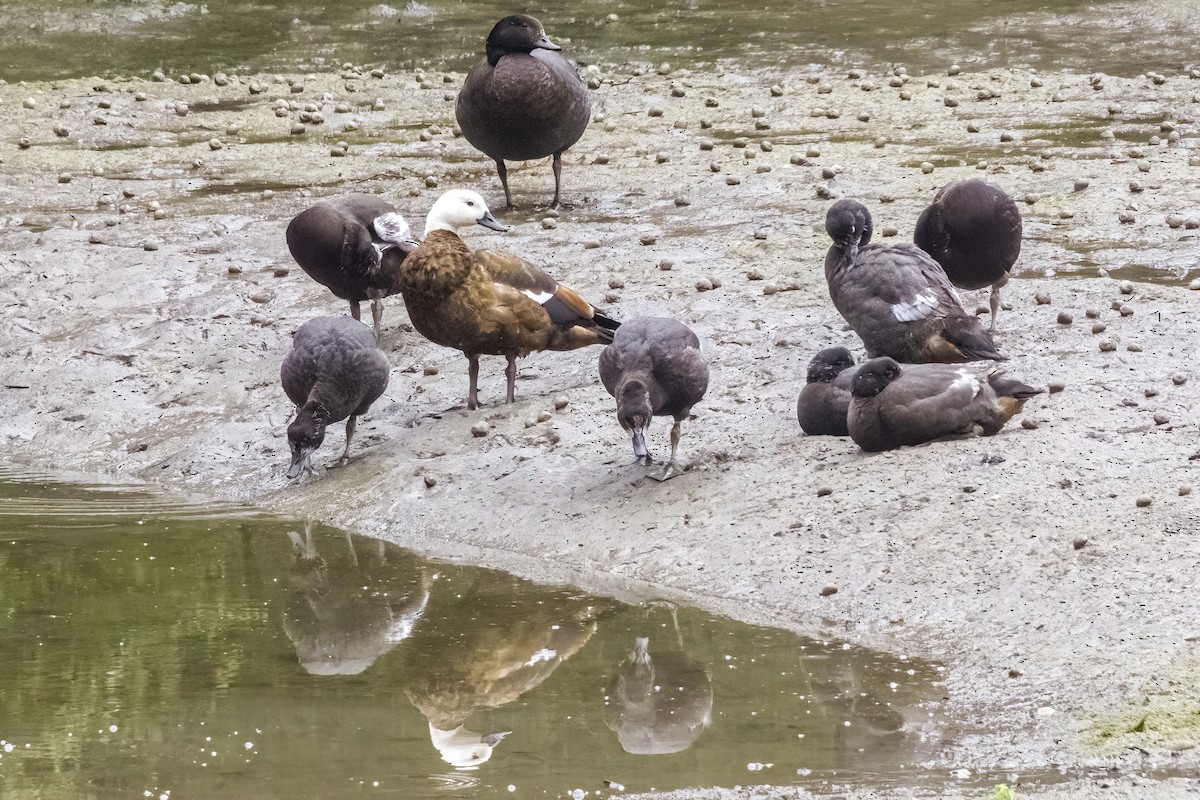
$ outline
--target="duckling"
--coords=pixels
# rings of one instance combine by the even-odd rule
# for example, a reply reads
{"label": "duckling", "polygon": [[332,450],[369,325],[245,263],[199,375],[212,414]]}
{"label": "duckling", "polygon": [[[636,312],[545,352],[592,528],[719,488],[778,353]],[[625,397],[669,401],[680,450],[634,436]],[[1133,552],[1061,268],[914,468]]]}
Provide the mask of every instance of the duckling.
{"label": "duckling", "polygon": [[516,359],[535,351],[564,350],[611,342],[619,324],[596,310],[576,293],[522,258],[502,251],[469,249],[455,232],[463,226],[477,224],[499,231],[508,230],[496,221],[481,196],[470,190],[451,190],[440,196],[428,213],[424,242],[401,265],[401,288],[413,327],[434,343],[461,350],[469,361],[468,409],[478,409],[478,359],[481,354],[506,356],[507,403],[515,402]]}
{"label": "duckling", "polygon": [[370,299],[376,340],[380,339],[383,298],[398,292],[398,269],[403,259],[418,246],[409,225],[393,206],[376,196],[365,194],[351,194],[317,203],[294,217],[287,227],[286,240],[293,258],[310,277],[330,289],[335,296],[349,301],[351,314],[355,320],[360,320],[360,302]]}
{"label": "duckling", "polygon": [[991,286],[989,302],[991,313],[989,332],[994,332],[1000,301],[1000,289],[1007,284],[1010,272],[1021,250],[1022,236],[1022,219],[1016,203],[1002,188],[977,179],[949,183],[939,191],[930,205],[920,215],[914,233],[914,242],[941,265],[950,281],[959,288],[973,290]]}
{"label": "duckling", "polygon": [[852,399],[848,415],[849,436],[865,451],[873,452],[920,444],[947,436],[968,435],[977,431],[986,436],[997,434],[1008,420],[1021,411],[1026,401],[1042,391],[993,371],[985,374],[977,368],[936,364],[901,365],[891,358],[881,357],[870,360],[858,368],[852,383]]}
{"label": "duckling", "polygon": [[591,104],[586,88],[574,66],[559,54],[561,48],[548,39],[540,22],[529,15],[512,15],[498,21],[486,39],[486,56],[469,73],[456,100],[456,118],[464,136],[472,146],[494,160],[509,210],[514,208],[507,180],[505,161],[523,161],[551,156],[556,189],[550,208],[559,207],[562,153],[581,137],[590,119]]}
{"label": "duckling", "polygon": [[849,350],[843,347],[830,347],[822,350],[815,355],[809,364],[806,384],[799,394],[797,405],[797,416],[801,427],[807,435],[825,435],[848,436],[847,415],[851,399],[851,384],[855,371],[855,361]]}
{"label": "duckling", "polygon": [[682,323],[670,318],[639,318],[625,323],[618,329],[611,345],[602,352],[599,359],[599,370],[602,384],[617,401],[617,416],[622,428],[630,433],[636,460],[649,466],[654,463],[645,443],[645,431],[653,416],[669,415],[675,417],[671,435],[671,456],[661,475],[649,474],[653,478],[662,481],[683,473],[675,466],[681,422],[688,417],[693,406],[703,398],[708,387],[709,369],[696,335]]}
{"label": "duckling", "polygon": [[941,266],[922,250],[913,244],[871,245],[872,221],[866,206],[854,199],[840,199],[826,213],[826,230],[834,242],[826,254],[825,271],[830,295],[834,305],[865,344],[870,357],[889,356],[903,363],[960,362],[988,359],[1004,360],[976,317],[966,311]]}
{"label": "duckling", "polygon": [[285,393],[297,407],[296,419],[287,428],[292,457],[287,476],[290,481],[296,479],[303,473],[312,473],[311,455],[323,443],[326,425],[346,419],[346,443],[342,461],[347,462],[357,417],[365,413],[388,386],[390,365],[367,327],[360,322],[346,317],[317,317],[303,324],[294,335],[292,349],[284,360],[281,369],[281,380]]}

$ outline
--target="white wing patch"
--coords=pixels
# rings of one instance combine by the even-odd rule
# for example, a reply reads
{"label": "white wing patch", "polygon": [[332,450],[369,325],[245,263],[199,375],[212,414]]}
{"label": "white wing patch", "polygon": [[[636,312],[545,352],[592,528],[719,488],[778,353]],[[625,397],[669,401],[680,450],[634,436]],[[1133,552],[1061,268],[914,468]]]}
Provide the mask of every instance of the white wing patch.
{"label": "white wing patch", "polygon": [[376,235],[385,242],[396,244],[412,241],[411,229],[409,225],[399,213],[391,212],[373,219],[373,227]]}
{"label": "white wing patch", "polygon": [[964,368],[957,369],[958,377],[948,386],[948,391],[952,392],[960,387],[967,388],[971,393],[972,398],[976,397],[979,393],[981,389],[981,385],[977,377],[970,371]]}
{"label": "white wing patch", "polygon": [[543,306],[547,302],[554,296],[552,292],[538,292],[528,289],[522,289],[521,292],[528,297]]}
{"label": "white wing patch", "polygon": [[908,300],[891,305],[891,310],[896,320],[903,322],[908,322],[920,320],[929,316],[931,312],[937,308],[937,297],[932,291],[927,290]]}

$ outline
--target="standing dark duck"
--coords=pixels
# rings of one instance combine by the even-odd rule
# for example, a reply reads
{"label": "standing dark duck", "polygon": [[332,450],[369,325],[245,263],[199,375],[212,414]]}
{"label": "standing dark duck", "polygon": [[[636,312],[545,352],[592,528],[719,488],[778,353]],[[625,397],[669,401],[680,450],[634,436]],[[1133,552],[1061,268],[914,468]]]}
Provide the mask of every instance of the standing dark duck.
{"label": "standing dark duck", "polygon": [[847,415],[851,399],[851,384],[855,371],[855,363],[850,351],[843,347],[831,347],[819,351],[810,362],[807,373],[807,382],[800,392],[797,403],[797,416],[801,427],[807,435],[848,436]]}
{"label": "standing dark duck", "polygon": [[1003,189],[976,178],[948,184],[939,191],[934,200],[920,215],[914,234],[914,242],[941,265],[950,281],[959,288],[973,290],[991,286],[990,299],[991,318],[989,330],[993,332],[1000,303],[1000,290],[1008,281],[1010,271],[1020,252],[1022,236],[1022,219],[1016,204]]}
{"label": "standing dark duck", "polygon": [[360,303],[370,299],[376,340],[380,337],[383,298],[398,292],[399,263],[418,246],[407,223],[394,207],[376,196],[364,194],[351,194],[317,203],[299,214],[289,223],[286,234],[289,249],[294,259],[310,277],[330,289],[334,295],[349,302],[352,318],[360,320]]}
{"label": "standing dark duck", "polygon": [[514,208],[507,180],[505,161],[521,161],[551,156],[556,189],[550,208],[560,205],[561,154],[581,137],[590,119],[591,105],[587,91],[575,67],[558,52],[562,49],[548,39],[540,22],[527,15],[512,15],[497,22],[486,40],[486,56],[469,73],[457,98],[456,117],[462,133],[471,145],[494,160],[504,189],[507,208]]}
{"label": "standing dark duck", "polygon": [[1026,400],[1042,391],[993,371],[985,373],[978,368],[937,364],[914,364],[902,366],[890,357],[871,359],[858,368],[852,383],[853,396],[848,415],[849,435],[864,450],[874,452],[921,444],[946,436],[967,435],[976,432],[989,436],[999,432],[1006,422],[1022,410]]}
{"label": "standing dark duck", "polygon": [[658,480],[665,480],[683,473],[675,465],[682,421],[688,417],[693,406],[703,398],[708,387],[709,369],[695,334],[680,322],[667,318],[639,318],[622,324],[609,347],[600,354],[599,363],[601,381],[607,390],[617,401],[617,417],[623,429],[630,433],[635,457],[649,466],[654,463],[645,443],[645,432],[654,416],[670,416],[675,418],[671,433],[671,456],[661,475],[649,475]]}
{"label": "standing dark duck", "polygon": [[378,348],[370,330],[362,323],[346,317],[317,317],[303,324],[294,335],[292,349],[284,360],[281,369],[282,384],[287,397],[298,407],[296,418],[287,428],[292,457],[287,477],[292,480],[306,472],[312,474],[311,455],[322,444],[327,425],[346,419],[346,444],[342,459],[348,460],[357,417],[365,413],[388,386],[390,367],[388,360]]}
{"label": "standing dark duck", "polygon": [[850,198],[837,201],[827,212],[826,229],[833,242],[825,258],[825,272],[832,303],[865,343],[869,357],[888,356],[905,363],[942,362],[962,362],[986,359],[1003,360],[976,317],[966,311],[941,266],[922,250],[913,244],[869,245],[872,233],[872,219],[865,205]]}
{"label": "standing dark duck", "polygon": [[508,230],[494,219],[482,197],[471,190],[452,190],[443,194],[428,212],[424,242],[401,266],[402,291],[412,324],[421,334],[435,343],[461,350],[469,361],[468,409],[478,408],[478,359],[480,355],[504,355],[507,359],[507,403],[515,402],[516,359],[535,351],[564,350],[611,342],[619,323],[598,312],[576,292],[560,284],[537,267],[513,254],[485,249],[471,251],[455,232],[463,226],[478,224],[498,231]]}

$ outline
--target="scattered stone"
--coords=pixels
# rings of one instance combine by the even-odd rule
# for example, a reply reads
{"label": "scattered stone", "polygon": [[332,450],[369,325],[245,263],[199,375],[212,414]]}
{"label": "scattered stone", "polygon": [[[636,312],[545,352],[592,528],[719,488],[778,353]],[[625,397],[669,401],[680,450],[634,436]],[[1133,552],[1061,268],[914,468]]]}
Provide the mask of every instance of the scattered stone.
{"label": "scattered stone", "polygon": [[1076,179],[1074,183],[1074,191],[1077,192],[1085,190],[1090,184],[1087,179]]}
{"label": "scattered stone", "polygon": [[732,186],[740,185],[741,182],[739,178],[732,176],[726,177],[726,184]]}
{"label": "scattered stone", "polygon": [[644,234],[639,237],[640,243],[644,246],[650,246],[655,244],[657,240],[657,236],[650,234]]}
{"label": "scattered stone", "polygon": [[72,176],[68,173],[61,173],[58,177],[58,183],[63,184],[67,184],[71,182]]}
{"label": "scattered stone", "polygon": [[838,586],[831,584],[826,584],[820,591],[820,595],[823,597],[827,597],[836,594],[838,591]]}
{"label": "scattered stone", "polygon": [[1136,498],[1136,507],[1141,508],[1149,507],[1152,502],[1152,497],[1145,495],[1143,495]]}
{"label": "scattered stone", "polygon": [[1134,315],[1134,309],[1126,304],[1121,304],[1118,309],[1117,309],[1122,317],[1126,317]]}
{"label": "scattered stone", "polygon": [[623,279],[618,276],[612,276],[608,281],[608,285],[610,289],[621,289],[625,287],[625,283]]}
{"label": "scattered stone", "polygon": [[833,488],[827,486],[823,486],[818,488],[816,493],[818,497],[830,496],[833,492]]}
{"label": "scattered stone", "polygon": [[695,287],[698,292],[703,292],[712,290],[714,287],[712,283],[709,279],[704,278],[699,280],[695,283]]}
{"label": "scattered stone", "polygon": [[1031,417],[1024,417],[1021,424],[1023,429],[1031,430],[1035,430],[1039,427],[1039,423]]}
{"label": "scattered stone", "polygon": [[932,173],[934,169],[934,165],[930,162],[926,161],[921,163],[920,168],[922,173],[927,174]]}
{"label": "scattered stone", "polygon": [[1115,343],[1110,340],[1104,340],[1099,343],[1099,350],[1102,352],[1114,352],[1117,348]]}
{"label": "scattered stone", "polygon": [[778,97],[783,95],[784,91],[782,87],[778,85],[773,85],[770,89],[770,94],[774,97]]}
{"label": "scattered stone", "polygon": [[1174,373],[1171,378],[1173,385],[1180,386],[1186,383],[1188,377],[1183,373]]}
{"label": "scattered stone", "polygon": [[1072,545],[1075,550],[1082,550],[1088,543],[1088,537],[1080,534],[1073,539]]}
{"label": "scattered stone", "polygon": [[1047,383],[1047,390],[1049,394],[1055,394],[1063,392],[1066,385],[1064,381],[1060,380],[1053,380]]}
{"label": "scattered stone", "polygon": [[1177,229],[1183,226],[1185,222],[1185,217],[1178,213],[1172,213],[1166,216],[1166,224],[1173,229]]}
{"label": "scattered stone", "polygon": [[754,268],[749,270],[746,274],[747,279],[753,281],[765,280],[765,275],[761,270]]}
{"label": "scattered stone", "polygon": [[544,410],[539,413],[536,419],[540,423],[548,421],[554,417],[549,411]]}
{"label": "scattered stone", "polygon": [[685,196],[676,196],[673,201],[675,206],[679,207],[683,207],[690,206],[692,203],[691,199]]}
{"label": "scattered stone", "polygon": [[1001,132],[999,139],[1002,142],[1010,142],[1014,141],[1014,135],[1010,132]]}
{"label": "scattered stone", "polygon": [[1153,418],[1156,425],[1167,425],[1170,421],[1170,416],[1163,412],[1158,412],[1154,414]]}
{"label": "scattered stone", "polygon": [[1057,320],[1058,324],[1065,325],[1070,325],[1073,323],[1073,319],[1071,315],[1066,312],[1059,312],[1057,316]]}
{"label": "scattered stone", "polygon": [[214,138],[209,140],[208,145],[211,150],[215,151],[223,149],[224,145],[222,141],[216,138]]}
{"label": "scattered stone", "polygon": [[1089,319],[1098,319],[1100,316],[1100,311],[1096,309],[1086,309],[1085,312],[1085,316]]}
{"label": "scattered stone", "polygon": [[1127,280],[1123,280],[1118,284],[1119,291],[1123,294],[1128,295],[1133,293],[1134,289],[1133,283]]}
{"label": "scattered stone", "polygon": [[567,407],[569,403],[569,398],[563,394],[554,398],[553,403],[555,410],[561,410]]}
{"label": "scattered stone", "polygon": [[959,102],[956,98],[946,97],[943,101],[945,106],[952,108],[959,106]]}
{"label": "scattered stone", "polygon": [[673,266],[673,261],[669,260],[661,260],[658,265],[658,268],[663,271],[668,271],[672,270]]}
{"label": "scattered stone", "polygon": [[1136,217],[1133,212],[1126,210],[1119,213],[1118,218],[1121,223],[1129,224],[1136,221]]}
{"label": "scattered stone", "polygon": [[550,230],[557,228],[557,221],[552,217],[546,217],[541,220],[541,225],[543,229]]}
{"label": "scattered stone", "polygon": [[1051,303],[1051,298],[1049,294],[1045,292],[1039,292],[1035,294],[1035,301],[1037,305],[1047,305]]}
{"label": "scattered stone", "polygon": [[1133,353],[1138,353],[1142,352],[1142,347],[1135,343],[1131,343],[1127,345],[1127,351]]}
{"label": "scattered stone", "polygon": [[670,155],[665,152],[658,152],[656,155],[656,163],[666,163],[670,161]]}
{"label": "scattered stone", "polygon": [[757,240],[766,240],[768,237],[768,231],[764,228],[759,228],[754,233],[754,238]]}
{"label": "scattered stone", "polygon": [[1192,490],[1192,486],[1189,484],[1181,484],[1178,488],[1178,496],[1187,496],[1191,494]]}
{"label": "scattered stone", "polygon": [[490,425],[485,421],[481,421],[472,425],[470,429],[472,435],[477,438],[486,436],[490,431]]}

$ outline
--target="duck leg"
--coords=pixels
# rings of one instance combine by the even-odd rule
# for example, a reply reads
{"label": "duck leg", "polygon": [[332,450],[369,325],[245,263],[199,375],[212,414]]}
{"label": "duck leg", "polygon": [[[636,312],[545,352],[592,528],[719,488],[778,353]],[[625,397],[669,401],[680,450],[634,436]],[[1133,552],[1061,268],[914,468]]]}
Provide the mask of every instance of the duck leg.
{"label": "duck leg", "polygon": [[506,201],[506,207],[509,209],[516,209],[512,201],[507,179],[507,170],[505,165],[503,159],[495,159],[498,175],[500,179],[504,190]]}
{"label": "duck leg", "polygon": [[989,299],[989,303],[991,314],[991,319],[989,329],[989,333],[994,333],[995,331],[997,313],[1000,307],[1000,288],[1006,285],[1008,281],[1008,277],[1006,274],[1003,278],[992,285]]}
{"label": "duck leg", "polygon": [[383,293],[381,290],[374,289],[366,291],[371,300],[371,308],[375,337],[377,344],[381,341],[381,332],[383,305]]}
{"label": "duck leg", "polygon": [[683,474],[683,470],[679,469],[676,463],[676,457],[678,445],[681,435],[681,420],[676,420],[673,425],[670,437],[671,441],[671,454],[669,460],[660,474],[649,474],[649,477],[659,481],[665,481]]}
{"label": "duck leg", "polygon": [[360,303],[357,301],[350,301],[350,313],[353,319],[361,321],[361,316]]}
{"label": "duck leg", "polygon": [[352,413],[347,419],[345,428],[346,440],[345,449],[341,458],[343,464],[348,463],[350,459],[350,451],[351,441],[356,428],[356,421],[357,417]]}
{"label": "duck leg", "polygon": [[468,354],[469,366],[468,365],[469,385],[468,401],[467,405],[469,410],[476,410],[479,406],[477,394],[477,386],[479,367],[478,355],[474,354]]}
{"label": "duck leg", "polygon": [[507,360],[507,364],[505,373],[507,381],[507,392],[506,403],[515,403],[515,383],[517,372],[517,367],[516,363],[517,357],[515,353],[506,354]]}
{"label": "duck leg", "polygon": [[555,209],[559,207],[560,201],[561,172],[562,168],[561,161],[562,151],[558,151],[553,154],[552,161],[552,169],[555,180],[555,193],[550,208]]}

